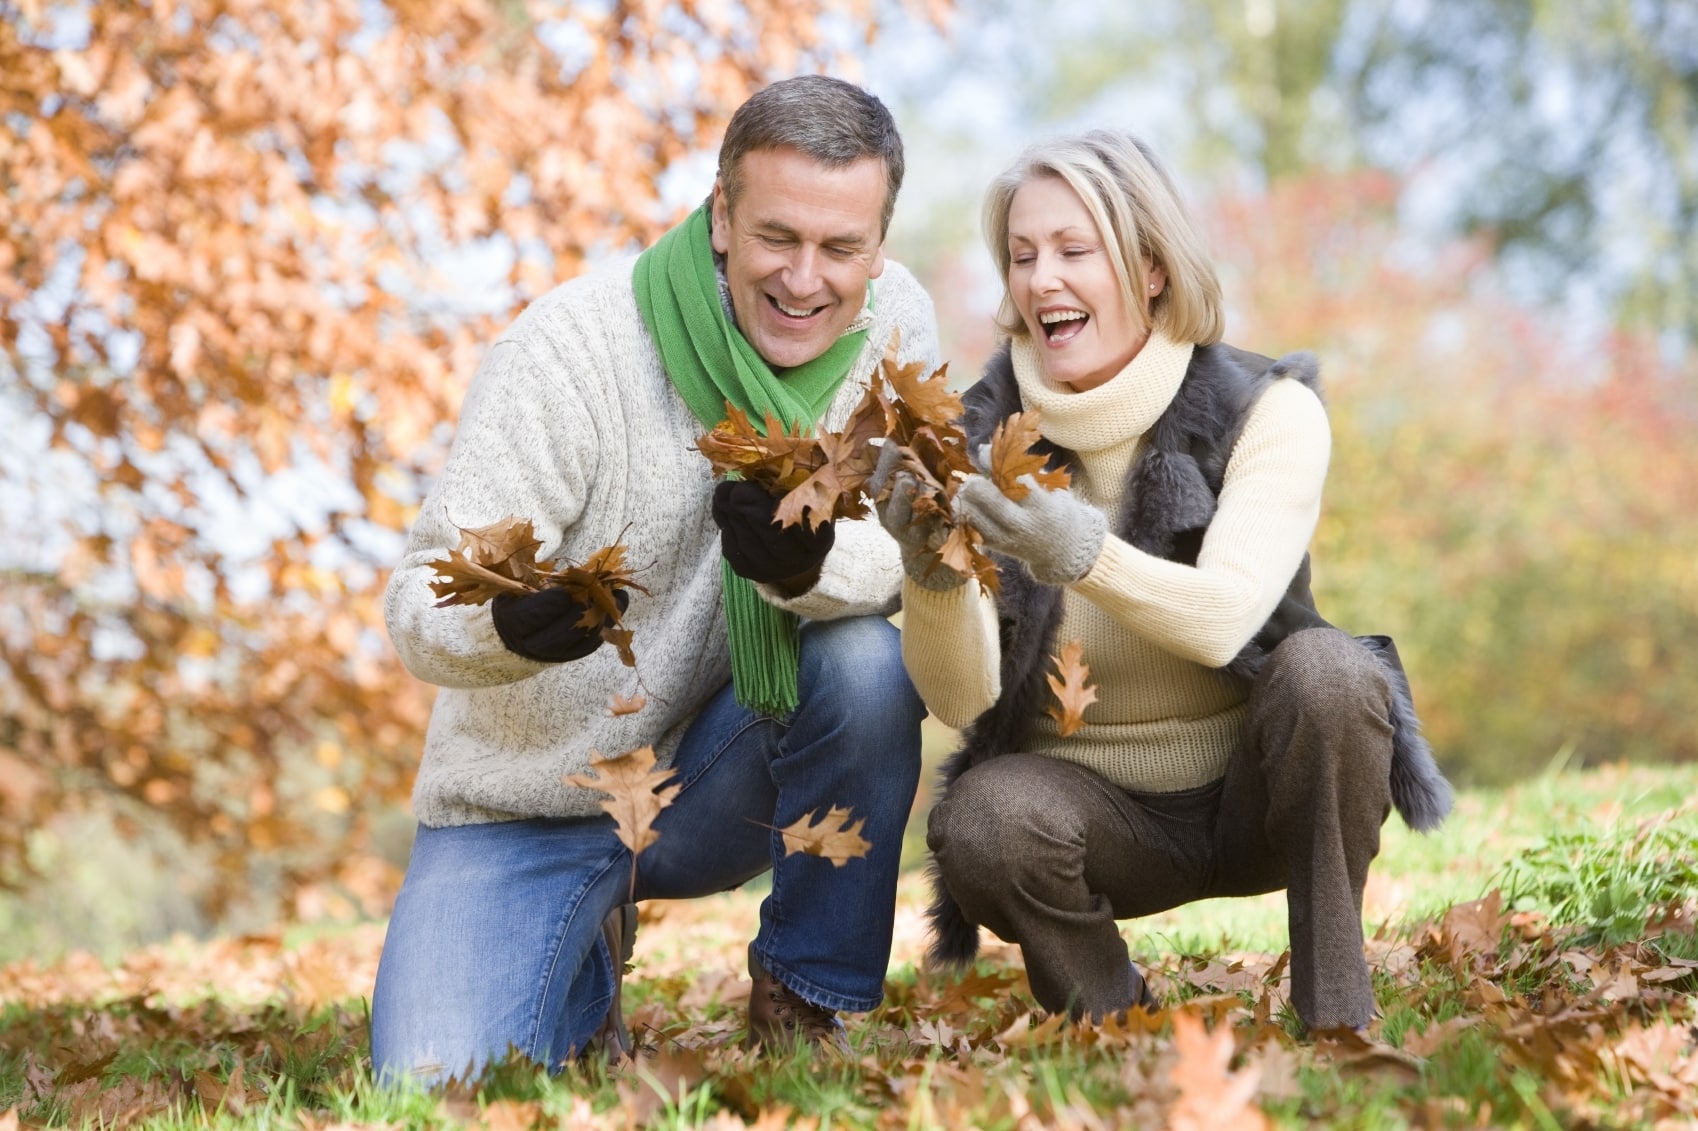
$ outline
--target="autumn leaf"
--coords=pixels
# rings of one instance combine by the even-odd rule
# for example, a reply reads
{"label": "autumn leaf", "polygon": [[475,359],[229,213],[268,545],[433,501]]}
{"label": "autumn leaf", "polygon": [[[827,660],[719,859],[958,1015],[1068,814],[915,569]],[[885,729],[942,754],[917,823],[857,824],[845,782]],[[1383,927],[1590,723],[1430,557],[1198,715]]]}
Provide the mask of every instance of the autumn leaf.
{"label": "autumn leaf", "polygon": [[617,837],[636,855],[653,844],[658,836],[652,826],[659,813],[671,804],[682,784],[666,785],[676,775],[670,770],[655,771],[656,755],[651,746],[644,746],[610,758],[592,755],[589,772],[565,775],[562,780],[567,784],[608,794],[609,798],[600,805],[615,821]]}
{"label": "autumn leaf", "polygon": [[818,810],[811,811],[787,827],[776,829],[783,837],[787,856],[800,852],[829,859],[835,867],[841,867],[851,859],[866,856],[873,844],[859,835],[865,823],[865,817],[850,823],[852,810],[833,805],[822,818],[814,819]]}
{"label": "autumn leaf", "polygon": [[1057,701],[1046,708],[1046,714],[1056,720],[1060,737],[1069,737],[1084,724],[1083,712],[1097,697],[1095,685],[1086,685],[1090,670],[1082,661],[1082,643],[1074,639],[1063,647],[1059,655],[1053,656],[1059,676],[1046,673],[1046,679]]}
{"label": "autumn leaf", "polygon": [[1232,1027],[1220,1024],[1211,1035],[1198,1013],[1187,1009],[1173,1015],[1173,1039],[1177,1058],[1171,1070],[1171,1078],[1179,1093],[1169,1113],[1169,1131],[1264,1131],[1269,1125],[1265,1115],[1253,1104],[1260,1073],[1259,1067],[1253,1064],[1235,1073],[1229,1068],[1235,1049]]}
{"label": "autumn leaf", "polygon": [[821,464],[802,482],[783,495],[775,512],[775,518],[782,527],[789,527],[805,520],[809,529],[817,529],[822,523],[840,518],[861,517],[867,513],[865,502],[856,494],[846,489],[844,464],[856,454],[847,447],[847,442],[831,433],[819,437],[817,448],[823,458]]}
{"label": "autumn leaf", "polygon": [[802,484],[825,461],[816,439],[799,431],[792,431],[770,413],[765,415],[763,426],[757,427],[743,411],[727,400],[726,418],[696,441],[696,447],[708,460],[716,475],[735,473],[745,480],[756,482],[777,497]]}
{"label": "autumn leaf", "polygon": [[626,562],[627,549],[620,540],[594,551],[582,565],[537,560],[535,555],[540,546],[530,521],[511,516],[485,526],[461,530],[461,543],[447,558],[435,561],[440,579],[429,584],[440,599],[436,606],[481,605],[504,593],[527,594],[549,587],[564,587],[585,609],[577,626],[597,630],[602,640],[614,646],[625,666],[636,667],[631,631],[623,627],[623,611],[616,595],[625,589],[649,594]]}
{"label": "autumn leaf", "polygon": [[962,398],[948,388],[946,363],[928,375],[924,374],[925,366],[919,362],[901,363],[898,358],[899,336],[893,333],[881,361],[881,374],[917,424],[947,429],[956,428],[964,412]]}
{"label": "autumn leaf", "polygon": [[480,527],[460,528],[460,543],[446,558],[434,562],[441,579],[429,584],[439,599],[437,606],[482,604],[504,593],[531,593],[539,589],[539,565],[535,554],[542,544],[536,539],[532,522],[511,516]]}
{"label": "autumn leaf", "polygon": [[1071,476],[1065,468],[1046,469],[1046,456],[1029,450],[1041,439],[1039,424],[1040,414],[1036,409],[1013,414],[997,425],[991,437],[988,476],[1003,494],[1012,500],[1019,501],[1029,494],[1029,487],[1020,481],[1022,476],[1032,475],[1039,487],[1049,490],[1065,488],[1071,483]]}
{"label": "autumn leaf", "polygon": [[616,717],[629,715],[639,712],[646,704],[646,698],[640,694],[634,694],[628,697],[622,694],[614,694],[610,704],[610,714]]}

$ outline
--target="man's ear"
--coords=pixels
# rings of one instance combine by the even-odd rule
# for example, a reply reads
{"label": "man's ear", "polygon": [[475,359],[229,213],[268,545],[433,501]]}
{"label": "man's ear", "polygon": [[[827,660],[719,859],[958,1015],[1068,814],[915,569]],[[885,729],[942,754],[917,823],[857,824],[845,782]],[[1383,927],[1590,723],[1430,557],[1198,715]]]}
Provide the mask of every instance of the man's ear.
{"label": "man's ear", "polygon": [[868,273],[869,279],[875,279],[881,276],[885,266],[885,257],[883,241],[881,241],[871,257]]}
{"label": "man's ear", "polygon": [[722,184],[717,178],[713,188],[710,224],[711,242],[714,251],[721,255],[726,255],[730,246],[729,207]]}

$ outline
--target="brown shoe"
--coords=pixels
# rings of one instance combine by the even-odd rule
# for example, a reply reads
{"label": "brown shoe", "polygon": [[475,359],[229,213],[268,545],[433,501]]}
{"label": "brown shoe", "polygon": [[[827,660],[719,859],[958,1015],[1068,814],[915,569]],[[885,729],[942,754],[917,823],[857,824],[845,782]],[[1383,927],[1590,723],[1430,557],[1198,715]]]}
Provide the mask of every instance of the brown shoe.
{"label": "brown shoe", "polygon": [[587,1051],[600,1051],[612,1063],[631,1058],[634,1046],[622,1015],[622,982],[632,956],[637,925],[637,906],[633,903],[626,903],[615,907],[604,919],[601,930],[613,963],[614,988],[607,1015],[590,1041]]}
{"label": "brown shoe", "polygon": [[1160,1012],[1161,1005],[1150,989],[1147,981],[1134,964],[1131,970],[1131,975],[1136,987],[1133,996],[1133,1007],[1140,1007],[1151,1012]]}
{"label": "brown shoe", "polygon": [[834,1012],[809,1002],[771,975],[760,963],[751,942],[748,952],[748,969],[753,981],[748,1008],[748,1034],[745,1044],[751,1048],[785,1049],[801,1045],[826,1048],[846,1056],[851,1052],[843,1025]]}

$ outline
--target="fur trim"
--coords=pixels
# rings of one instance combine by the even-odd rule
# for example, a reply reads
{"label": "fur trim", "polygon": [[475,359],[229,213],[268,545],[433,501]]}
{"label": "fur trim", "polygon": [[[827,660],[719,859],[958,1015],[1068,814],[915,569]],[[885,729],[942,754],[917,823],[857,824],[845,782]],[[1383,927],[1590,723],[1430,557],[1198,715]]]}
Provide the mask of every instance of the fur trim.
{"label": "fur trim", "polygon": [[1155,556],[1171,557],[1180,532],[1205,529],[1214,516],[1217,499],[1195,458],[1186,453],[1150,450],[1136,468],[1131,498],[1134,507],[1129,530],[1136,548]]}
{"label": "fur trim", "polygon": [[1380,660],[1392,685],[1391,718],[1393,729],[1393,753],[1390,782],[1393,804],[1408,827],[1418,832],[1429,832],[1438,826],[1450,812],[1454,799],[1452,788],[1439,768],[1429,745],[1421,733],[1409,683],[1392,639],[1386,636],[1366,636],[1356,638]]}

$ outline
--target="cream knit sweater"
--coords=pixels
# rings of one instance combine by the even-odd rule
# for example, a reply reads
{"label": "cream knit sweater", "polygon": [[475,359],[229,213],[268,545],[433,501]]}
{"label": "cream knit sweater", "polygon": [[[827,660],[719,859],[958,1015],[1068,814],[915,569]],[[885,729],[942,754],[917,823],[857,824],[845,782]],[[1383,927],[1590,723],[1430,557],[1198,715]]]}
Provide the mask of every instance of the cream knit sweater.
{"label": "cream knit sweater", "polygon": [[[410,673],[439,687],[413,797],[415,816],[430,827],[525,817],[597,815],[603,794],[564,785],[561,776],[585,770],[593,753],[612,755],[651,744],[664,767],[701,706],[730,681],[717,527],[710,516],[713,472],[693,445],[702,428],[671,384],[636,308],[629,260],[565,283],[535,301],[488,350],[466,396],[448,462],[421,506],[404,557],[386,588],[385,614],[392,641]],[[610,646],[580,661],[552,665],[524,659],[503,647],[486,606],[435,607],[433,562],[459,543],[459,531],[511,515],[531,519],[542,545],[539,557],[578,560],[621,537],[648,595],[634,593],[624,623],[633,631],[637,670],[623,667]],[[896,547],[874,518],[841,522],[816,587],[789,601],[760,586],[767,600],[809,619],[892,612],[902,576]],[[903,359],[937,364],[937,335],[931,301],[906,269],[889,261],[878,281],[867,343],[821,423],[839,428],[862,395],[893,329],[900,329]],[[608,712],[614,694],[645,696],[646,707],[617,718]]]}
{"label": "cream knit sweater", "polygon": [[[1066,588],[1056,646],[1078,639],[1099,697],[1085,712],[1085,726],[1064,740],[1047,714],[1034,719],[1020,748],[1086,765],[1123,789],[1166,793],[1218,780],[1243,728],[1245,691],[1213,670],[1231,661],[1272,613],[1302,559],[1317,522],[1330,445],[1328,422],[1318,397],[1296,380],[1280,380],[1270,385],[1253,408],[1231,455],[1219,501],[1194,567],[1142,553],[1111,534],[1085,577]],[[1072,488],[1111,518],[1121,512],[1124,483],[1150,429],[1178,390],[1193,350],[1157,332],[1122,373],[1096,389],[1077,394],[1044,379],[1035,345],[1016,339],[1012,356],[1024,407],[1041,409],[1043,435],[1080,456]],[[931,712],[950,726],[965,727],[1001,694],[995,605],[975,584],[938,592],[904,585],[903,651],[910,674]]]}

